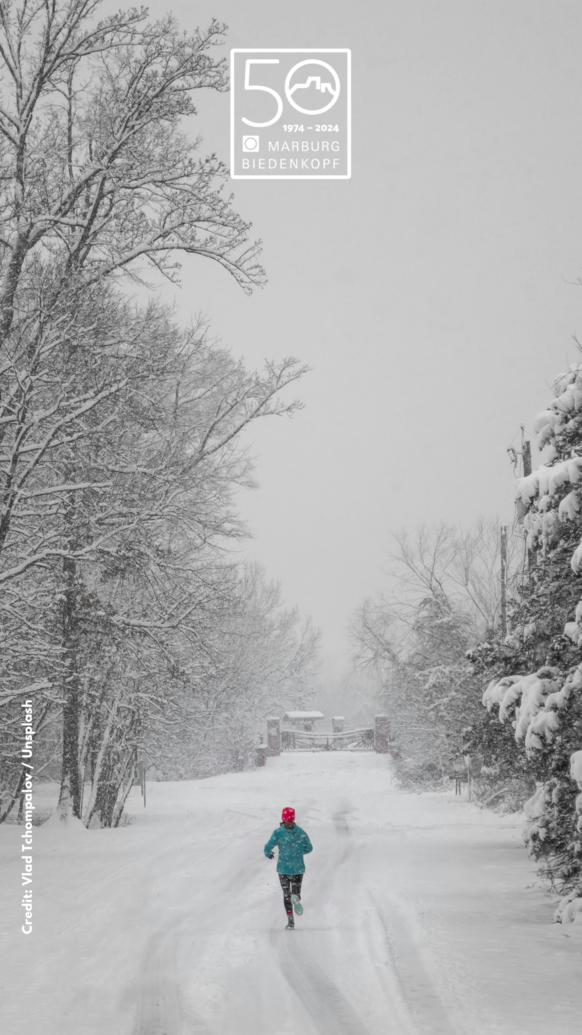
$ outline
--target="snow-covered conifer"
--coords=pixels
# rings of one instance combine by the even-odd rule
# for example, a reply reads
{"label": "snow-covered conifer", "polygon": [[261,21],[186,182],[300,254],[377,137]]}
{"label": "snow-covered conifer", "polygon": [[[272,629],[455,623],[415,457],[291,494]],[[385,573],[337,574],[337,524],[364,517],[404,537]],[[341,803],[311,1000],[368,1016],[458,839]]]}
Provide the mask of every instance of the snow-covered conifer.
{"label": "snow-covered conifer", "polygon": [[500,722],[513,733],[513,758],[506,758],[507,769],[527,758],[528,769],[537,779],[537,790],[526,806],[526,837],[531,854],[542,861],[542,871],[558,888],[582,887],[582,838],[576,804],[576,787],[571,778],[570,759],[582,746],[582,474],[582,364],[575,363],[555,381],[553,402],[534,421],[543,462],[530,474],[520,479],[517,488],[518,518],[524,525],[528,555],[523,574],[514,592],[510,634],[502,643],[499,638],[472,659],[493,677],[482,699],[494,722]]}

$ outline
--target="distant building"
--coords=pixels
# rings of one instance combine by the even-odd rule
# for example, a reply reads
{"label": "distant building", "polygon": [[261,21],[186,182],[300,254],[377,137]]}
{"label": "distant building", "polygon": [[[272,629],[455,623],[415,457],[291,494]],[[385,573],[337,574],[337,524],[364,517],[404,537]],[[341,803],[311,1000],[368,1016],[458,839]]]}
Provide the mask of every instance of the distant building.
{"label": "distant building", "polygon": [[289,711],[284,714],[283,719],[286,729],[307,732],[311,732],[314,722],[324,718],[323,712],[315,711]]}

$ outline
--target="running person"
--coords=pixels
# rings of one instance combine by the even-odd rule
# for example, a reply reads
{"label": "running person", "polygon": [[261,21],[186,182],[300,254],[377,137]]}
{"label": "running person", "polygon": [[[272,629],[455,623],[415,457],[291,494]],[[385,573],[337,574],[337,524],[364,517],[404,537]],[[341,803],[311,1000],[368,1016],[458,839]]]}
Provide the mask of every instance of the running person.
{"label": "running person", "polygon": [[287,929],[294,929],[293,906],[297,915],[302,915],[301,892],[302,880],[305,872],[304,855],[314,850],[306,832],[295,823],[295,810],[289,807],[282,810],[282,821],[273,833],[264,848],[264,854],[269,860],[274,858],[273,847],[278,846],[277,871],[283,891],[284,903],[288,922]]}

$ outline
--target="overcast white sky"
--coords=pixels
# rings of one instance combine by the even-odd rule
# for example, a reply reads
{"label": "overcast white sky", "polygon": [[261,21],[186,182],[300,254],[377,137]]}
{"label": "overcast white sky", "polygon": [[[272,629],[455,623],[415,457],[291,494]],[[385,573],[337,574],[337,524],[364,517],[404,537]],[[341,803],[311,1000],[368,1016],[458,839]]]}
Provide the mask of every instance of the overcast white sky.
{"label": "overcast white sky", "polygon": [[[353,173],[351,181],[234,181],[236,206],[263,240],[269,285],[248,299],[219,266],[195,258],[184,263],[183,289],[176,296],[181,318],[203,309],[215,334],[251,365],[293,353],[314,369],[299,387],[306,408],[291,421],[266,421],[252,433],[260,491],[240,493],[239,504],[255,535],[245,552],[281,581],[286,600],[311,614],[323,631],[325,653],[336,658],[346,645],[345,627],[355,606],[381,584],[390,530],[441,519],[469,523],[478,515],[512,517],[513,478],[506,451],[549,398],[550,381],[578,354],[572,336],[582,332],[582,178],[582,5],[574,0],[362,0],[357,4],[327,0],[209,0],[164,3],[156,0],[149,5],[153,17],[172,9],[185,29],[207,24],[213,15],[229,24],[228,47],[351,47],[353,56]],[[202,94],[197,126],[211,149],[228,163],[229,96]]]}

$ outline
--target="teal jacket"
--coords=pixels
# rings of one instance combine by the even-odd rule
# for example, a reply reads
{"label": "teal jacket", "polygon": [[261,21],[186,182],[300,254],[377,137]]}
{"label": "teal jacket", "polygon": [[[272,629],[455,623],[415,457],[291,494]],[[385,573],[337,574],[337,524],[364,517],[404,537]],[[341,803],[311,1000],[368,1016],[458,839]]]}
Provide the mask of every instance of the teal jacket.
{"label": "teal jacket", "polygon": [[287,830],[281,822],[279,827],[274,831],[264,848],[265,855],[269,857],[276,845],[278,850],[277,872],[290,875],[305,873],[304,854],[310,853],[313,849],[309,838],[305,831],[294,823],[293,829]]}

